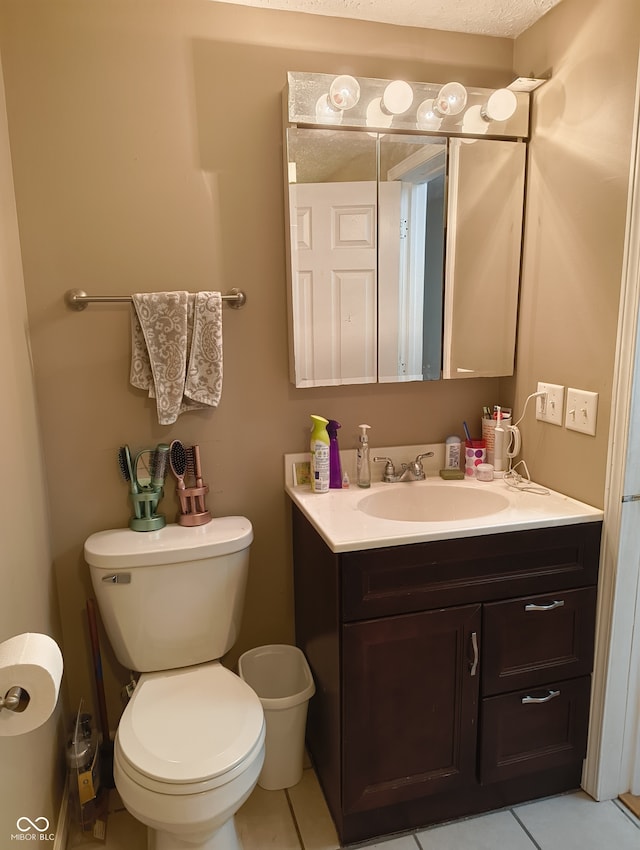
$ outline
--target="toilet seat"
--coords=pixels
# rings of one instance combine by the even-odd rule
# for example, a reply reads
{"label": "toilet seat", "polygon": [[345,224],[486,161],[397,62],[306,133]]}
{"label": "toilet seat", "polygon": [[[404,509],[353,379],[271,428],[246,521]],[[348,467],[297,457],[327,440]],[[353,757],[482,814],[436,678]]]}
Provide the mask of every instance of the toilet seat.
{"label": "toilet seat", "polygon": [[137,784],[160,793],[180,795],[198,793],[223,785],[245,770],[260,753],[264,743],[264,714],[259,698],[243,680],[216,661],[191,667],[142,675],[118,726],[115,755],[122,769]]}

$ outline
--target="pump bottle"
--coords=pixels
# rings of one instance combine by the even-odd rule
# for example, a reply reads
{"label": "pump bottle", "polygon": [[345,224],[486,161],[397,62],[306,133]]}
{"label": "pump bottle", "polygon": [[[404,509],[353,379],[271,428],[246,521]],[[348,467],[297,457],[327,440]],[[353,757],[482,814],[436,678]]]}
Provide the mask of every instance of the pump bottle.
{"label": "pump bottle", "polygon": [[310,442],[311,462],[311,488],[314,493],[328,493],[330,480],[330,464],[329,460],[330,442],[326,428],[329,420],[317,415],[311,415],[312,425]]}
{"label": "pump bottle", "polygon": [[358,426],[360,430],[359,445],[357,452],[357,485],[362,488],[369,488],[371,483],[370,464],[368,437],[368,431],[371,427],[367,424],[363,424]]}

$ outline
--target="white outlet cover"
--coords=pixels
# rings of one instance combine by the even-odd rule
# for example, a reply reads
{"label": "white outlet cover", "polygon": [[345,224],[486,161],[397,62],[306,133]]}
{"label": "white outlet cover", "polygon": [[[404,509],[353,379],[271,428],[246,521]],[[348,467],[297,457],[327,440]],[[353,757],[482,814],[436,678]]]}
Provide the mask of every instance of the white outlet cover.
{"label": "white outlet cover", "polygon": [[547,392],[547,398],[537,397],[536,402],[536,419],[547,423],[556,425],[561,427],[563,423],[564,401],[565,386],[543,382],[539,382],[537,386],[537,392]]}
{"label": "white outlet cover", "polygon": [[594,437],[596,433],[598,398],[598,393],[571,388],[567,388],[567,401],[565,419],[565,427]]}

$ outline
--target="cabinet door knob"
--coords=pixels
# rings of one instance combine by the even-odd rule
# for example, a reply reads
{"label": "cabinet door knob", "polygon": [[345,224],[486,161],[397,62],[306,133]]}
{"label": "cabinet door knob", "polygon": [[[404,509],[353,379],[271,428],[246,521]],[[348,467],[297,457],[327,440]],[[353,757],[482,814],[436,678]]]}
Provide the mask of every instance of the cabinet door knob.
{"label": "cabinet door knob", "polygon": [[537,697],[527,696],[522,699],[522,704],[539,704],[548,702],[561,694],[559,690],[552,690],[544,697]]}
{"label": "cabinet door knob", "polygon": [[476,675],[478,664],[479,658],[478,643],[477,634],[475,631],[471,633],[471,639],[473,654],[473,659],[471,665],[470,674],[472,677]]}
{"label": "cabinet door knob", "polygon": [[559,607],[563,607],[565,603],[564,600],[556,600],[552,602],[547,604],[538,604],[532,603],[525,605],[525,612],[542,611],[549,611]]}

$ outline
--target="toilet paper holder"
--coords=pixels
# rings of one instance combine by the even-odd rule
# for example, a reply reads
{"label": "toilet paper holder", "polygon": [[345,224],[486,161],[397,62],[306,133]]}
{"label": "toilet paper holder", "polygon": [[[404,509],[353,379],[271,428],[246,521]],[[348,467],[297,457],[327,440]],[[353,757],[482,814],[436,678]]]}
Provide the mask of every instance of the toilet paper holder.
{"label": "toilet paper holder", "polygon": [[22,688],[18,686],[14,686],[8,690],[4,697],[0,697],[0,711],[4,708],[16,712],[21,712],[25,710],[30,700],[29,694]]}

